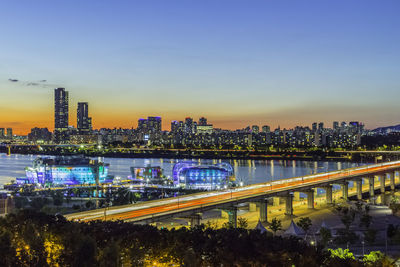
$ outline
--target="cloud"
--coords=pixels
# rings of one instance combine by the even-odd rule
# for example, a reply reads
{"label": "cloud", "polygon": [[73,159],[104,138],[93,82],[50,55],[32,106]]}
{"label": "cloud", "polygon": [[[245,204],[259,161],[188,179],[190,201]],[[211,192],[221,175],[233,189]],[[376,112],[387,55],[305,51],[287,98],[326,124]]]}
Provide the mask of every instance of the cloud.
{"label": "cloud", "polygon": [[40,80],[39,82],[43,83],[47,82],[47,80]]}
{"label": "cloud", "polygon": [[25,85],[30,86],[38,86],[41,84],[34,82],[29,82]]}
{"label": "cloud", "polygon": [[9,78],[8,80],[11,82],[18,82],[20,80],[16,79]]}

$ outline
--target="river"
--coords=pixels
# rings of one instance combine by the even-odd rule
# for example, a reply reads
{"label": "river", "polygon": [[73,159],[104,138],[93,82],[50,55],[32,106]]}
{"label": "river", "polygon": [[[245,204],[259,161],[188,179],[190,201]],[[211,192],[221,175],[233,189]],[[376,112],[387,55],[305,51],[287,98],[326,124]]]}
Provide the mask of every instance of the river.
{"label": "river", "polygon": [[[236,179],[244,182],[244,184],[252,184],[287,178],[302,176],[315,173],[331,171],[349,168],[358,166],[365,165],[361,163],[341,162],[309,161],[287,160],[211,160],[197,159],[193,160],[204,164],[223,161],[230,163],[234,168]],[[149,164],[153,166],[160,166],[164,171],[164,175],[171,176],[173,165],[183,159],[171,159],[153,158],[149,159],[139,158],[102,158],[103,161],[110,164],[109,175],[119,176],[124,178],[130,175],[130,166],[145,166]],[[9,182],[17,177],[25,177],[24,167],[31,166],[32,162],[39,155],[25,155],[13,154],[9,156],[5,154],[0,154],[0,185]]]}

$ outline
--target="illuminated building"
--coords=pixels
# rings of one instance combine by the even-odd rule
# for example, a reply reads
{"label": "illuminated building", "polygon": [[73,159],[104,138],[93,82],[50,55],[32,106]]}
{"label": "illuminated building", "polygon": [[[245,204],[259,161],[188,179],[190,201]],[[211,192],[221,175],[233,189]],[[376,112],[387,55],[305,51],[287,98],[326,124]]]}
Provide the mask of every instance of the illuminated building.
{"label": "illuminated building", "polygon": [[263,126],[262,127],[262,132],[265,133],[270,133],[270,126],[266,125],[265,125]]}
{"label": "illuminated building", "polygon": [[54,125],[55,131],[55,136],[56,142],[60,142],[65,140],[66,138],[66,131],[68,130],[69,116],[69,102],[68,91],[65,90],[65,88],[56,88],[54,92],[55,92],[55,127]]}
{"label": "illuminated building", "polygon": [[6,132],[7,137],[6,135],[7,139],[12,139],[13,137],[13,132],[12,128],[7,128],[7,134]]}
{"label": "illuminated building", "polygon": [[253,125],[252,127],[252,131],[253,133],[257,133],[258,135],[259,131],[259,126],[257,125]]}
{"label": "illuminated building", "polygon": [[206,126],[207,124],[207,118],[203,117],[202,116],[199,120],[199,121],[198,125],[201,126]]}
{"label": "illuminated building", "polygon": [[38,184],[66,185],[89,184],[96,184],[97,173],[99,183],[109,182],[113,179],[109,179],[108,172],[109,164],[99,162],[85,157],[75,156],[69,156],[67,157],[58,157],[54,158],[46,157],[40,157],[34,160],[32,167],[28,167],[25,169],[26,173],[26,178],[17,178],[17,183]]}
{"label": "illuminated building", "polygon": [[213,132],[213,125],[198,125],[197,128],[197,133],[200,134],[212,134]]}
{"label": "illuminated building", "polygon": [[78,102],[77,115],[77,128],[80,134],[86,134],[90,132],[91,130],[91,118],[89,117],[88,108],[88,103],[86,102]]}
{"label": "illuminated building", "polygon": [[157,166],[148,166],[144,167],[132,167],[130,168],[132,177],[134,179],[140,180],[151,179],[161,179],[162,177],[162,171],[161,167]]}
{"label": "illuminated building", "polygon": [[176,186],[182,186],[188,188],[193,188],[212,189],[221,188],[229,185],[230,181],[234,180],[233,176],[234,172],[232,166],[227,163],[221,163],[213,165],[201,165],[196,162],[179,162],[174,165],[173,170],[173,181]]}
{"label": "illuminated building", "polygon": [[0,128],[0,138],[4,138],[5,136],[5,129],[4,128]]}
{"label": "illuminated building", "polygon": [[158,117],[148,117],[147,122],[147,128],[148,126],[149,133],[154,134],[159,134],[161,131],[161,117],[157,116]]}
{"label": "illuminated building", "polygon": [[28,140],[34,142],[47,142],[51,141],[52,135],[52,133],[46,128],[42,128],[34,127],[36,128],[32,128],[30,133],[28,135]]}

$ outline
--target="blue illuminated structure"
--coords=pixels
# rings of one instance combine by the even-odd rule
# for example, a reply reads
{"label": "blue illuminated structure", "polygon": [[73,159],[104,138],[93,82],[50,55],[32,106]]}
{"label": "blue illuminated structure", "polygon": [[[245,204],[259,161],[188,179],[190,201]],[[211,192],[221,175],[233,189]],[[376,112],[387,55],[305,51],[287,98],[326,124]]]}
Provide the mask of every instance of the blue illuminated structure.
{"label": "blue illuminated structure", "polygon": [[91,160],[90,158],[78,156],[71,157],[72,156],[58,157],[53,158],[49,157],[39,157],[33,161],[33,166],[25,168],[26,174],[26,178],[18,178],[17,183],[36,184],[66,185],[89,184],[96,184],[96,177],[98,171],[98,182],[103,183],[112,181],[108,175],[108,170],[109,164],[103,163],[96,160]]}
{"label": "blue illuminated structure", "polygon": [[173,170],[173,178],[175,186],[181,186],[189,188],[214,189],[221,188],[228,185],[230,181],[234,180],[233,176],[234,172],[232,166],[227,163],[222,163],[210,165],[201,165],[196,162],[179,162],[174,165]]}

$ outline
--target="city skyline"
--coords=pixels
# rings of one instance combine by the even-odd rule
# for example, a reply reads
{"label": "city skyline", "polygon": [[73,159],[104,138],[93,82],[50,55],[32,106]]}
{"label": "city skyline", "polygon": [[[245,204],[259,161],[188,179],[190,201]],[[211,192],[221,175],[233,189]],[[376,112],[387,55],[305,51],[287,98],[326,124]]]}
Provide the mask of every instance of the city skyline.
{"label": "city skyline", "polygon": [[169,129],[171,120],[183,120],[187,115],[196,119],[204,116],[218,128],[239,129],[254,124],[285,128],[321,121],[331,125],[333,121],[363,121],[368,129],[398,124],[399,107],[397,103],[400,80],[398,76],[400,52],[397,48],[400,41],[398,31],[400,20],[396,12],[400,4],[396,1],[377,2],[373,1],[349,1],[293,3],[261,1],[253,1],[251,5],[243,1],[203,1],[199,2],[169,1],[140,2],[120,1],[116,4],[98,1],[54,3],[50,1],[5,1],[0,12],[1,34],[2,50],[8,52],[0,54],[0,127],[13,128],[15,134],[26,134],[35,126],[53,129],[53,104],[50,100],[55,87],[64,87],[70,91],[70,122],[75,122],[77,102],[89,102],[93,128],[136,127],[138,118],[155,115],[163,117],[163,129]]}

